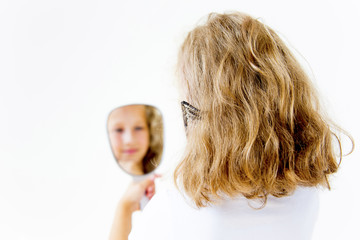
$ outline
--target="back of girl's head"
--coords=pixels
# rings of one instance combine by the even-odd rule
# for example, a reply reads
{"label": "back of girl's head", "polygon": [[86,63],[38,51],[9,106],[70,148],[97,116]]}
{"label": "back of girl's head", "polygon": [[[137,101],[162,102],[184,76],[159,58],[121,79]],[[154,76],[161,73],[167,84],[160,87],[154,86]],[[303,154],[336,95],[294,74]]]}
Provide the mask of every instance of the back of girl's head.
{"label": "back of girl's head", "polygon": [[332,134],[329,125],[319,113],[317,98],[306,74],[285,44],[273,30],[256,19],[241,13],[219,14],[211,13],[205,24],[197,27],[188,34],[180,50],[178,62],[178,71],[180,83],[185,100],[200,110],[199,118],[190,122],[187,130],[188,144],[182,161],[175,170],[175,179],[199,207],[213,203],[224,195],[232,197],[241,194],[248,198],[266,198],[269,194],[278,197],[290,195],[298,185],[307,186],[327,185],[327,175],[336,172],[338,168],[332,145]]}

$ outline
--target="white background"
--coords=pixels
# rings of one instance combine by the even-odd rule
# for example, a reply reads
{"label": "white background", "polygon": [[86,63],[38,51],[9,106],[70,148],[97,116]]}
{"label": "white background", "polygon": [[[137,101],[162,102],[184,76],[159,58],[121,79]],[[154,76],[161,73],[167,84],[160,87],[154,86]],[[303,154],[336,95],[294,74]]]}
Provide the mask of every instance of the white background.
{"label": "white background", "polygon": [[[119,170],[112,157],[106,136],[105,125],[107,114],[115,107],[124,103],[141,102],[157,105],[163,112],[165,118],[166,138],[165,156],[160,171],[164,173],[173,167],[178,159],[185,141],[174,73],[177,51],[186,33],[208,12],[234,10],[242,11],[258,17],[285,37],[311,66],[315,82],[327,111],[334,120],[353,135],[359,144],[359,71],[360,39],[359,34],[360,8],[357,0],[318,1],[218,0],[147,1],[95,0],[64,0],[60,1],[38,0],[1,0],[0,5],[0,239],[107,239],[113,218],[115,207],[130,178]],[[339,172],[332,179],[332,191],[325,191],[321,194],[320,213],[313,239],[360,239],[359,226],[359,154],[356,148],[354,154],[344,158]]]}

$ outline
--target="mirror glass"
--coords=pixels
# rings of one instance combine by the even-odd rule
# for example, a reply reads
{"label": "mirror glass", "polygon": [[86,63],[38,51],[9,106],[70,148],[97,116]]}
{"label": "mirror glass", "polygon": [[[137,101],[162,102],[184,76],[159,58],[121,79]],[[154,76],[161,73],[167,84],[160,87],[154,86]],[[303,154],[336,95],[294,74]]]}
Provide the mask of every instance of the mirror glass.
{"label": "mirror glass", "polygon": [[123,170],[132,175],[144,175],[153,172],[160,163],[163,151],[163,120],[161,112],[154,106],[138,104],[129,105],[121,106],[111,111],[108,117],[107,126],[108,135],[112,152],[118,164]]}

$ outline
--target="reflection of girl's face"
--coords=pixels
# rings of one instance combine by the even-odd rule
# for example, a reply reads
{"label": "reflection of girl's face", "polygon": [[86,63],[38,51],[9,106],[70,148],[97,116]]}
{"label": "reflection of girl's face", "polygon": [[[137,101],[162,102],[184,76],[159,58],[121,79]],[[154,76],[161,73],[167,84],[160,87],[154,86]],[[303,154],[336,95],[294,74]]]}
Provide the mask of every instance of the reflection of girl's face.
{"label": "reflection of girl's face", "polygon": [[148,150],[150,138],[149,130],[146,119],[145,107],[141,105],[131,105],[118,108],[111,113],[108,124],[109,133],[111,146],[116,158],[121,166],[131,173],[141,173],[142,169],[142,161]]}

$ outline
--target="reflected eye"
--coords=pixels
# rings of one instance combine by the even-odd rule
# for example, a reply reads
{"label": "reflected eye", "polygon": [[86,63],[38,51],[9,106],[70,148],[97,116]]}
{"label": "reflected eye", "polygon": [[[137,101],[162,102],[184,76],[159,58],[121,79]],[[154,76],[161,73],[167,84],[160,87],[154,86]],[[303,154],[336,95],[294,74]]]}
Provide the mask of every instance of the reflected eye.
{"label": "reflected eye", "polygon": [[117,128],[113,130],[118,133],[122,133],[123,131],[123,129],[121,128]]}
{"label": "reflected eye", "polygon": [[144,127],[138,126],[139,127],[135,127],[136,132],[137,131],[140,131],[144,129]]}

